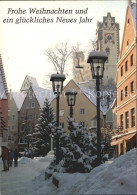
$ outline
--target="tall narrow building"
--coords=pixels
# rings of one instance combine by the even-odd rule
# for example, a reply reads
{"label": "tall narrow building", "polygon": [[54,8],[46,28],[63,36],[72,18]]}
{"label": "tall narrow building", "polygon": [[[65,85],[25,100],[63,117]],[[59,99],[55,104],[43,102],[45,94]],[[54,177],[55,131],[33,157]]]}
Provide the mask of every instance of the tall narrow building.
{"label": "tall narrow building", "polygon": [[122,153],[124,153],[134,147],[136,147],[137,129],[137,71],[136,50],[137,43],[136,26],[136,8],[137,4],[130,1],[128,1],[128,4],[126,13],[125,24],[122,43],[120,55],[120,58],[117,64],[117,127],[121,130],[121,134],[118,135],[113,138],[113,142],[112,143],[116,146],[118,151],[118,156]]}
{"label": "tall narrow building", "polygon": [[0,145],[7,145],[7,140],[8,124],[8,92],[6,80],[3,66],[2,62],[2,58],[0,53]]}
{"label": "tall narrow building", "polygon": [[103,79],[103,84],[106,84],[111,81],[110,80],[116,83],[116,73],[117,67],[116,65],[118,60],[119,54],[119,24],[115,22],[115,17],[112,17],[110,12],[106,14],[108,15],[103,17],[103,22],[98,22],[97,25],[96,35],[97,45],[97,50],[100,51],[104,51],[107,53],[108,57],[108,59],[106,63],[105,64],[105,69]]}

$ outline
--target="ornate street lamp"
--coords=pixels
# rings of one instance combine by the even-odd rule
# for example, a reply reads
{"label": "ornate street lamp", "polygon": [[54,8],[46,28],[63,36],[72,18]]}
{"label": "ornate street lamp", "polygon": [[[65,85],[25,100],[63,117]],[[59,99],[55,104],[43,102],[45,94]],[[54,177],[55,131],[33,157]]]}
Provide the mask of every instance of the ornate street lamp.
{"label": "ornate street lamp", "polygon": [[72,119],[73,113],[73,107],[75,104],[77,92],[75,89],[68,89],[65,94],[67,97],[67,102],[69,107],[70,105],[70,116]]}
{"label": "ornate street lamp", "polygon": [[61,93],[63,89],[63,83],[66,78],[64,74],[60,74],[56,73],[58,74],[52,74],[50,80],[51,82],[52,80],[52,85],[54,94],[56,95],[56,117],[57,127],[56,146],[56,164],[60,163],[59,162],[59,137],[58,133],[59,121],[59,96]]}
{"label": "ornate street lamp", "polygon": [[104,78],[103,77],[104,71],[104,64],[105,62],[108,58],[106,53],[104,52],[92,51],[89,55],[87,62],[88,63],[90,63],[92,75],[93,79],[96,79],[96,86],[97,98],[96,102],[97,100],[97,151],[98,165],[102,164],[101,163],[101,138],[100,121],[100,79]]}

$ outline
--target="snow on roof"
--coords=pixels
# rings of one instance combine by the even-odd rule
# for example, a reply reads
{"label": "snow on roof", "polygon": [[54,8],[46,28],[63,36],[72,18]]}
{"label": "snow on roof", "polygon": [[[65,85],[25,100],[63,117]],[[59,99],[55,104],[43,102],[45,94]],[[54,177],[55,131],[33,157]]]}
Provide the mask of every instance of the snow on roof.
{"label": "snow on roof", "polygon": [[[84,87],[79,84],[76,84],[80,89],[92,103],[96,106],[97,106],[96,101],[96,97],[97,95],[95,89],[92,89]],[[100,109],[103,113],[105,115],[108,110],[107,103],[106,104],[106,100],[104,97],[102,100],[101,98]],[[113,102],[110,102],[110,106],[112,103]]]}
{"label": "snow on roof", "polygon": [[7,98],[4,86],[2,75],[1,70],[0,71],[0,99],[7,99]]}
{"label": "snow on roof", "polygon": [[19,112],[21,108],[23,103],[26,96],[26,94],[19,92],[11,92],[10,94],[13,98],[16,104],[18,110]]}
{"label": "snow on roof", "polygon": [[134,2],[130,3],[129,5],[131,12],[133,22],[135,31],[136,33],[136,3],[132,3]]}
{"label": "snow on roof", "polygon": [[54,95],[53,91],[51,90],[45,89],[40,87],[32,86],[32,88],[37,99],[40,105],[40,107],[43,107],[44,103],[44,102],[46,98],[51,102],[55,96]]}
{"label": "snow on roof", "polygon": [[8,93],[7,85],[5,75],[3,66],[2,62],[1,53],[0,56],[0,99],[7,99],[7,97],[6,93]]}
{"label": "snow on roof", "polygon": [[32,85],[33,86],[37,86],[38,87],[39,86],[37,81],[36,78],[28,75],[26,76]]}
{"label": "snow on roof", "polygon": [[80,89],[88,98],[92,103],[96,105],[96,100],[95,91],[88,88],[84,87],[79,84],[76,85],[80,88]]}

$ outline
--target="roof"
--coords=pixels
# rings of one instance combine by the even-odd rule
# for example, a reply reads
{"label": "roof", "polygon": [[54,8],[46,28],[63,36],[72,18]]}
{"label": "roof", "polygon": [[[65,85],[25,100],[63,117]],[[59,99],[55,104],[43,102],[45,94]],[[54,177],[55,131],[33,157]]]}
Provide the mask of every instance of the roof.
{"label": "roof", "polygon": [[129,5],[129,6],[131,13],[132,18],[134,26],[134,29],[136,33],[136,6],[137,4],[136,3],[132,3],[132,1]]}
{"label": "roof", "polygon": [[[97,106],[96,101],[96,94],[97,96],[96,91],[94,88],[92,89],[85,87],[84,87],[79,84],[75,83],[80,89],[87,97],[95,106]],[[104,116],[107,112],[111,106],[113,102],[113,97],[111,98],[109,104],[109,108],[108,107],[107,102],[107,98],[104,96],[100,101],[100,109],[103,113]]]}
{"label": "roof", "polygon": [[17,107],[17,108],[19,112],[21,108],[23,103],[26,96],[26,94],[19,92],[11,92],[10,94],[13,98]]}
{"label": "roof", "polygon": [[39,86],[37,81],[36,78],[28,75],[26,76],[30,82],[32,86],[37,86],[38,87]]}
{"label": "roof", "polygon": [[43,107],[46,97],[49,101],[50,102],[51,102],[55,96],[54,95],[53,91],[51,90],[45,89],[40,87],[32,86],[33,91],[40,105],[40,107]]}
{"label": "roof", "polygon": [[[73,80],[72,80],[69,82],[73,81],[75,84],[83,93],[89,100],[89,101],[95,105],[96,107],[96,93],[94,89],[87,88],[82,86],[79,84],[78,84]],[[107,109],[106,110],[106,106],[105,108],[101,106],[100,105],[100,110],[104,113],[105,113]]]}
{"label": "roof", "polygon": [[[88,99],[88,100],[96,106],[97,106],[96,101],[96,92],[94,88],[92,89],[85,87],[81,86],[81,85],[76,83],[74,80],[70,80],[67,84],[63,89],[63,91],[65,87],[66,89],[66,87],[71,81],[75,83],[75,84],[83,93]],[[104,116],[107,112],[109,108],[108,109],[106,99],[105,97],[102,101],[101,99],[100,108],[100,112],[101,110]],[[110,102],[110,107],[113,101],[113,98]],[[53,98],[51,101],[56,97],[54,95]]]}
{"label": "roof", "polygon": [[123,46],[124,36],[126,24],[126,20],[128,11],[129,8],[130,11],[133,23],[134,30],[135,32],[135,36],[136,34],[136,8],[137,4],[132,2],[130,1],[132,0],[129,0],[128,3],[127,10],[126,11],[125,22],[123,34],[122,38],[122,42],[120,52],[119,58],[123,57],[122,56],[122,52]]}
{"label": "roof", "polygon": [[[77,85],[80,89],[92,103],[96,106],[97,106],[96,101],[96,91],[93,89],[88,88],[81,86],[78,84]],[[101,101],[100,106],[100,110],[104,113],[102,114],[106,114],[106,113],[108,109],[106,104],[107,103],[103,101],[105,100]]]}
{"label": "roof", "polygon": [[6,80],[3,66],[2,62],[1,53],[0,55],[0,99],[7,99],[7,95],[6,95],[8,92]]}

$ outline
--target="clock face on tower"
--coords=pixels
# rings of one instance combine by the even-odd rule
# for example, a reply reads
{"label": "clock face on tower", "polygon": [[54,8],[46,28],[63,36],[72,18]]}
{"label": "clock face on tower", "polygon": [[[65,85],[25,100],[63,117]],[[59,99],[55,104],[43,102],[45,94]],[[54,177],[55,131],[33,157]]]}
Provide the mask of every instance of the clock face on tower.
{"label": "clock face on tower", "polygon": [[105,33],[105,43],[110,42],[114,43],[114,34],[112,33]]}

